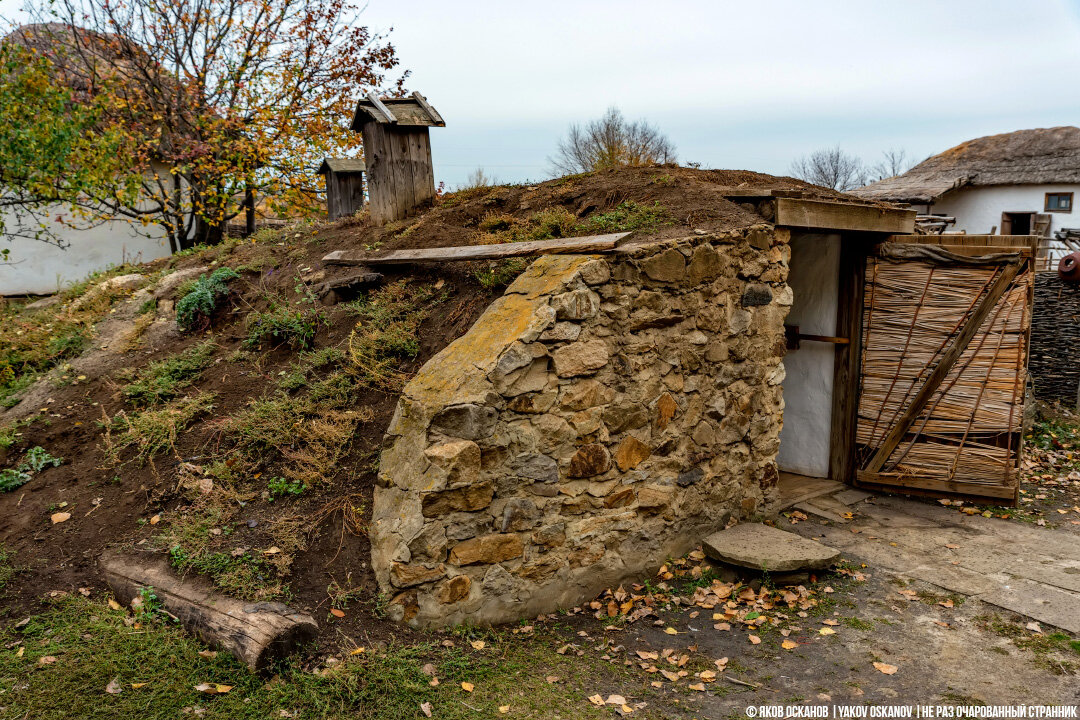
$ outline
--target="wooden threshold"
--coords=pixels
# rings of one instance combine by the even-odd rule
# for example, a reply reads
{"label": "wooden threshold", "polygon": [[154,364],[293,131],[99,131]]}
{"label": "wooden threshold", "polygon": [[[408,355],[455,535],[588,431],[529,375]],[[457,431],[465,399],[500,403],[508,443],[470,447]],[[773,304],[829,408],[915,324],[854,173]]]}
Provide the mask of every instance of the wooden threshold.
{"label": "wooden threshold", "polygon": [[427,262],[442,262],[484,260],[557,254],[602,253],[616,249],[618,242],[632,233],[627,232],[527,242],[398,250],[377,258],[357,251],[333,251],[322,258],[324,263],[335,265],[388,265]]}
{"label": "wooden threshold", "polygon": [[912,210],[813,199],[776,197],[776,225],[782,226],[842,231],[859,231],[894,234],[913,233],[916,211]]}
{"label": "wooden threshold", "polygon": [[990,498],[1007,500],[1013,505],[1016,501],[1017,489],[1015,485],[1006,486],[948,480],[923,476],[906,476],[899,474],[879,473],[860,470],[857,474],[856,485],[860,487],[871,487],[892,492],[908,493],[940,497],[941,492],[958,494],[973,498]]}

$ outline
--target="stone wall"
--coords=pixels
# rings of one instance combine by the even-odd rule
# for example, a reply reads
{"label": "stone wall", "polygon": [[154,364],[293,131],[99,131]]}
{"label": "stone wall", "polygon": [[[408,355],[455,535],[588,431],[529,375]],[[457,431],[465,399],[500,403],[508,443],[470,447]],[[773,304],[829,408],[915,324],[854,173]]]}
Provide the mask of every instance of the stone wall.
{"label": "stone wall", "polygon": [[406,387],[390,426],[375,495],[371,530],[372,562],[382,591],[391,594],[391,615],[419,626],[506,622],[576,604],[621,581],[651,573],[670,556],[683,553],[731,519],[753,516],[777,480],[775,461],[782,421],[783,322],[793,298],[786,282],[789,254],[786,232],[764,225],[740,232],[671,240],[606,256],[550,256],[537,259],[463,336],[430,360]]}

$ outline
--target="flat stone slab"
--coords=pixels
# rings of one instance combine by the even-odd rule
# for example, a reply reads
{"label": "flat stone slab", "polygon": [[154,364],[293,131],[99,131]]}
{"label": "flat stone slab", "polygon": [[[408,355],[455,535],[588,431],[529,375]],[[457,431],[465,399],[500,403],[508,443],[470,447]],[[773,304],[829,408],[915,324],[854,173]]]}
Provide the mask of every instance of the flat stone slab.
{"label": "flat stone slab", "polygon": [[806,569],[817,570],[828,568],[841,557],[839,551],[798,535],[759,523],[744,523],[715,533],[702,540],[704,552],[711,558],[737,566],[772,572],[788,572]]}

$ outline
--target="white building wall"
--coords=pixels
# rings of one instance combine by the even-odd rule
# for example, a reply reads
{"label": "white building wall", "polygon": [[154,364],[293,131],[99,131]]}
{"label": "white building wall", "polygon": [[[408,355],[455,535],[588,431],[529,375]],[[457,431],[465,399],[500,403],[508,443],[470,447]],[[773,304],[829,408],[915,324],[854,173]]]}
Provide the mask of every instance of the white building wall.
{"label": "white building wall", "polygon": [[[44,241],[22,238],[0,237],[0,248],[10,249],[9,264],[0,264],[0,295],[49,294],[84,278],[91,273],[127,262],[145,262],[171,255],[170,246],[164,230],[158,226],[146,226],[115,220],[85,229],[73,228],[54,222],[50,222],[50,230],[70,244],[65,250]],[[48,216],[54,219],[58,216],[70,217],[70,209],[65,207],[52,208]],[[14,217],[5,217],[7,227],[14,227]]]}
{"label": "white building wall", "polygon": [[[1049,192],[1074,192],[1074,204],[1080,200],[1080,185],[1060,184],[1040,185],[979,186],[962,188],[948,192],[929,207],[931,213],[956,216],[956,225],[948,227],[947,232],[965,231],[969,234],[987,234],[995,225],[997,235],[1002,233],[1001,216],[1003,212],[1027,212],[1044,213],[1045,194]],[[1051,219],[1051,233],[1063,227],[1080,227],[1080,212],[1074,208],[1071,213],[1049,212]],[[916,206],[917,211],[924,212],[924,207]]]}
{"label": "white building wall", "polygon": [[[816,477],[828,477],[835,354],[835,346],[828,343],[804,341],[798,350],[790,350],[784,360],[786,375],[783,385],[785,407],[777,463],[780,470]],[[788,282],[793,292],[793,303],[785,324],[798,325],[802,333],[835,336],[839,289],[839,273],[841,240],[838,234],[797,234],[792,237],[790,266]]]}

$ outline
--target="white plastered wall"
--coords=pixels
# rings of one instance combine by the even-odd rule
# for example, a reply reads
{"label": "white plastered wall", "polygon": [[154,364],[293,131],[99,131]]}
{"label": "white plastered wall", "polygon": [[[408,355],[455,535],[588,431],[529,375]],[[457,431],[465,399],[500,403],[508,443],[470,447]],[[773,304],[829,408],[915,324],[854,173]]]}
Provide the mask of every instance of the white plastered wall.
{"label": "white plastered wall", "polygon": [[[952,216],[956,217],[956,225],[948,227],[947,232],[965,232],[969,234],[988,234],[995,226],[997,235],[1002,233],[1002,212],[1025,212],[1044,213],[1046,193],[1073,192],[1074,204],[1080,200],[1080,184],[1053,184],[1033,185],[970,186],[951,191],[939,198],[931,206],[913,206],[919,211]],[[1050,233],[1065,227],[1075,228],[1080,227],[1080,212],[1074,207],[1071,213],[1055,212],[1049,213],[1051,221]],[[1068,252],[1063,245],[1055,243],[1053,256],[1057,258]]]}
{"label": "white plastered wall", "polygon": [[[783,386],[785,404],[784,419],[777,462],[780,470],[815,477],[828,477],[835,352],[835,345],[823,342],[803,341],[799,349],[789,351],[784,360],[786,375]],[[793,234],[791,242],[791,257],[788,283],[795,299],[785,324],[799,326],[801,333],[835,336],[839,286],[840,236],[836,234]]]}
{"label": "white plastered wall", "polygon": [[[170,246],[163,230],[157,226],[144,227],[117,220],[86,228],[75,228],[54,222],[49,223],[49,229],[69,244],[64,250],[54,244],[27,238],[0,238],[0,246],[10,250],[9,264],[0,264],[0,295],[49,294],[84,278],[93,272],[126,262],[146,262],[170,255]],[[59,215],[70,217],[70,209],[57,207],[48,215],[53,218]],[[14,225],[14,218],[7,218],[8,226]]]}

